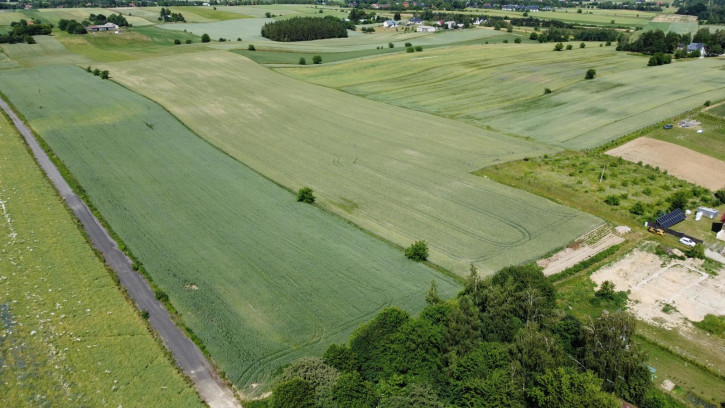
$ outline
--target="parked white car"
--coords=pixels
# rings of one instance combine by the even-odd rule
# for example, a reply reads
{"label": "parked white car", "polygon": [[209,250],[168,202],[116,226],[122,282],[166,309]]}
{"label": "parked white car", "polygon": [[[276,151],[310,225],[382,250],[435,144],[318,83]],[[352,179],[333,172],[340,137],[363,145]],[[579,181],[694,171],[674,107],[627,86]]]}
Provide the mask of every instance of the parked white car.
{"label": "parked white car", "polygon": [[681,237],[679,241],[681,244],[692,247],[696,246],[696,242],[695,242],[691,239],[688,237]]}

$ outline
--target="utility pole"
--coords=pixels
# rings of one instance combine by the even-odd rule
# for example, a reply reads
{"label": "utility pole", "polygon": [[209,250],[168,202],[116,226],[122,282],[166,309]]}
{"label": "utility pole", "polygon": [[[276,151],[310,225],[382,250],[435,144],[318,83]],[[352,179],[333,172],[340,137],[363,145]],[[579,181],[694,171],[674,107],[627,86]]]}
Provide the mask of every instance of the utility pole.
{"label": "utility pole", "polygon": [[605,172],[606,164],[605,164],[602,169],[602,173],[601,173],[599,181],[600,183],[602,182],[603,178]]}

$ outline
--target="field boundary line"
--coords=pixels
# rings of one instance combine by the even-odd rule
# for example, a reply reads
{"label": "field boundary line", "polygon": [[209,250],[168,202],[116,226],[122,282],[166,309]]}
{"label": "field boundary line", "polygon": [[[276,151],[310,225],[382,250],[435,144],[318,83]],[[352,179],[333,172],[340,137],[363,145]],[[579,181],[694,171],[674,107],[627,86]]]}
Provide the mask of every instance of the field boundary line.
{"label": "field boundary line", "polygon": [[74,192],[38,141],[28,126],[23,122],[6,101],[0,98],[0,105],[24,139],[40,167],[56,189],[63,200],[80,222],[94,247],[102,253],[107,264],[117,275],[120,282],[139,309],[148,311],[150,324],[160,336],[166,348],[170,350],[177,364],[195,385],[204,402],[213,408],[242,408],[232,390],[224,384],[200,350],[173,322],[169,313],[161,302],[157,300],[148,282],[138,273],[132,269],[132,260],[120,250],[116,242],[93,214],[84,201]]}

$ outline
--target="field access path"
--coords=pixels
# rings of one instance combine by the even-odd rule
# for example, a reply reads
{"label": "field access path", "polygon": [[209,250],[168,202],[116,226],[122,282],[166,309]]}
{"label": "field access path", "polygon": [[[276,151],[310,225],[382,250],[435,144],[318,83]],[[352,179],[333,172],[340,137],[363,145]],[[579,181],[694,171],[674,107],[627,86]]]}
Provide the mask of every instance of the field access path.
{"label": "field access path", "polygon": [[107,264],[115,271],[123,285],[140,310],[147,310],[149,314],[149,322],[161,337],[165,345],[172,353],[177,364],[194,383],[203,400],[212,408],[241,408],[241,404],[236,399],[231,389],[220,380],[207,360],[194,343],[190,341],[176,325],[172,322],[168,312],[160,302],[156,300],[153,292],[145,279],[131,268],[132,261],[120,250],[115,242],[81,199],[73,191],[44,151],[40,146],[32,133],[5,101],[0,100],[0,105],[11,119],[18,130],[23,136],[39,164],[74,214],[80,221],[95,247],[103,254]]}

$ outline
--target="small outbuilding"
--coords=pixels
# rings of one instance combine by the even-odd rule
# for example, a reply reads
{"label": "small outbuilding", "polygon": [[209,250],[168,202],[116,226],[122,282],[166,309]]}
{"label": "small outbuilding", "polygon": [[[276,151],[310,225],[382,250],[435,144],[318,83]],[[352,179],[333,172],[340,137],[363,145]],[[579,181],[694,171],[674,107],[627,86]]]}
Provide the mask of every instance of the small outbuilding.
{"label": "small outbuilding", "polygon": [[417,32],[434,32],[436,31],[436,27],[431,26],[419,25],[416,29]]}
{"label": "small outbuilding", "polygon": [[107,24],[99,25],[91,25],[87,27],[88,32],[109,31],[117,31],[119,28],[119,26],[113,23],[105,23]]}
{"label": "small outbuilding", "polygon": [[414,25],[421,25],[423,22],[423,20],[419,18],[415,17],[409,19],[409,24]]}
{"label": "small outbuilding", "polygon": [[698,207],[696,215],[698,213],[699,213],[703,216],[705,216],[711,219],[715,218],[719,212],[719,210],[706,207]]}
{"label": "small outbuilding", "polygon": [[387,20],[383,22],[383,27],[387,28],[396,27],[398,26],[398,23],[394,20]]}

